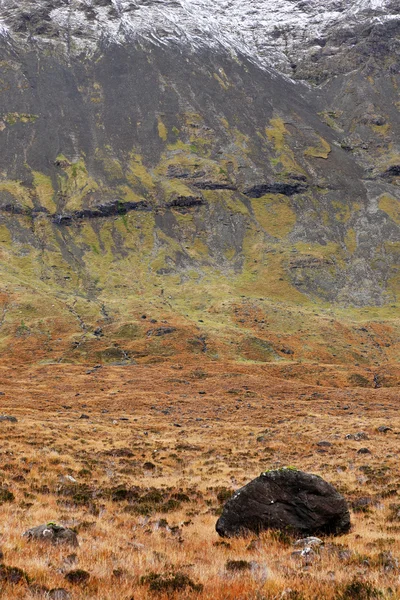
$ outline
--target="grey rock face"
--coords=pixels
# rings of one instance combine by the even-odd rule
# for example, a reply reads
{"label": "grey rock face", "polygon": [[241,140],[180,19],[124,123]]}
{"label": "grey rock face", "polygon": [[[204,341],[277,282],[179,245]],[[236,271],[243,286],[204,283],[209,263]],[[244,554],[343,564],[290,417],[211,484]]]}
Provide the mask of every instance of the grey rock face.
{"label": "grey rock face", "polygon": [[[88,2],[81,0],[57,1],[1,0],[2,15],[0,32],[5,36],[17,36],[23,40],[32,40],[44,46],[66,44],[72,54],[95,53],[101,43],[125,44],[144,37],[151,38],[160,45],[177,44],[193,49],[204,47],[220,47],[249,56],[264,66],[276,66],[290,75],[307,74],[307,65],[318,63],[318,73],[336,64],[336,72],[351,70],[351,60],[375,48],[377,41],[393,45],[382,32],[392,31],[398,21],[398,4],[396,0],[319,0],[295,3],[291,0],[222,0],[175,0],[171,2],[159,2],[155,0],[95,0]],[[316,75],[310,72],[311,79]]]}
{"label": "grey rock face", "polygon": [[[228,275],[242,273],[246,233],[252,227],[261,231],[259,244],[268,247],[283,239],[286,246],[306,246],[301,256],[286,258],[281,268],[291,285],[306,295],[347,305],[382,305],[396,300],[399,226],[395,203],[399,197],[398,144],[400,137],[397,101],[398,28],[397,5],[393,0],[372,0],[293,2],[287,0],[177,1],[53,0],[1,0],[0,53],[1,60],[0,131],[2,175],[0,182],[0,217],[11,237],[14,248],[31,248],[40,253],[56,253],[68,271],[82,279],[89,294],[97,295],[96,283],[84,261],[89,248],[76,242],[80,224],[94,223],[96,228],[126,214],[150,215],[155,224],[155,254],[170,238],[176,250],[156,272],[165,277],[212,267]],[[193,238],[204,235],[209,256],[201,261],[187,250],[186,238],[175,212],[188,210],[193,216]],[[258,201],[266,197],[284,222],[283,231],[257,221]],[[116,262],[131,252],[120,232],[114,231],[111,247]],[[219,199],[229,191],[238,210],[231,210]],[[288,78],[286,74],[325,86],[315,89]],[[232,249],[233,260],[226,259],[226,248]]]}
{"label": "grey rock face", "polygon": [[223,537],[243,535],[250,532],[259,533],[264,530],[275,529],[308,535],[321,534],[331,534],[338,535],[348,532],[350,525],[350,516],[346,501],[331,485],[318,476],[290,469],[282,469],[264,473],[239,490],[235,494],[226,504],[216,526],[217,533]]}

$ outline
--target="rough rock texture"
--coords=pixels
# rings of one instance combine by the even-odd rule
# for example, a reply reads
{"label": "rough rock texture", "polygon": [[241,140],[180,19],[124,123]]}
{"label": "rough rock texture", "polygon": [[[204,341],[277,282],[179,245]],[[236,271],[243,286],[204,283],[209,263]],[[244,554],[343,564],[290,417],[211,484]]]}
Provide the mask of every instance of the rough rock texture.
{"label": "rough rock texture", "polygon": [[[288,0],[247,2],[106,0],[1,0],[0,53],[0,265],[1,269],[0,320],[1,354],[23,346],[35,347],[37,358],[51,358],[57,331],[71,331],[56,359],[61,361],[90,356],[104,363],[126,360],[131,349],[137,355],[166,352],[158,346],[123,349],[116,332],[136,311],[138,297],[199,327],[199,311],[218,310],[222,298],[263,298],[309,306],[310,302],[353,307],[377,306],[395,308],[399,293],[399,202],[400,136],[398,93],[398,3],[392,0],[319,1],[294,3]],[[206,332],[199,329],[188,348],[207,353]],[[100,328],[107,333],[93,349],[93,332]],[[379,355],[390,351],[385,338]],[[268,339],[255,342],[267,349]]]}
{"label": "rough rock texture", "polygon": [[331,485],[318,476],[291,469],[281,469],[264,473],[236,492],[224,507],[221,517],[217,520],[216,531],[223,537],[230,537],[251,532],[257,533],[269,529],[277,529],[304,535],[325,534],[339,535],[347,532],[350,527],[350,517],[346,501]]}
{"label": "rough rock texture", "polygon": [[23,535],[25,537],[29,540],[33,540],[49,542],[55,545],[60,544],[67,544],[75,547],[79,546],[77,535],[73,530],[56,525],[52,523],[49,523],[32,528],[26,531]]}

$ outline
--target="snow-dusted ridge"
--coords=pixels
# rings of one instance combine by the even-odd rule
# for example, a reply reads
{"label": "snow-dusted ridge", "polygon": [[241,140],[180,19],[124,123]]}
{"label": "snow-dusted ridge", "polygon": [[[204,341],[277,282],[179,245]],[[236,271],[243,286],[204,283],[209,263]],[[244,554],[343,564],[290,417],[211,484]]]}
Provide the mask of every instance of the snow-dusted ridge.
{"label": "snow-dusted ridge", "polygon": [[[221,44],[225,47],[248,55],[265,65],[279,65],[283,68],[312,48],[313,42],[318,46],[324,43],[324,37],[332,27],[350,28],[363,22],[377,22],[400,17],[398,3],[394,0],[53,0],[0,0],[0,34],[45,39],[54,43],[73,39],[75,50],[89,52],[95,48],[100,40],[108,40],[119,44],[134,36],[143,35],[160,44],[186,42],[195,48],[201,45],[213,46]],[[41,18],[45,26],[39,27]]]}

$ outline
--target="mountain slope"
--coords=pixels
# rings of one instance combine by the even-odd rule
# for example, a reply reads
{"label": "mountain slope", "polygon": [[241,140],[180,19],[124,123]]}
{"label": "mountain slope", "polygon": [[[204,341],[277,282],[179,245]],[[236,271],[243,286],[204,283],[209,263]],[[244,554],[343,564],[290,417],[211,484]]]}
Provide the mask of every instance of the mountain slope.
{"label": "mountain slope", "polygon": [[[397,356],[395,315],[399,290],[398,117],[395,35],[374,53],[373,60],[364,61],[362,51],[379,29],[397,32],[395,3],[354,3],[344,11],[326,11],[317,23],[318,3],[304,5],[280,2],[270,16],[274,27],[265,32],[257,15],[266,11],[266,4],[217,4],[179,2],[12,2],[3,0],[1,50],[1,134],[0,231],[3,304],[3,355],[26,357],[35,351],[37,359],[127,361],[194,352],[253,360],[283,360],[320,358],[326,362],[366,361],[361,346],[367,344],[369,360],[392,361]],[[282,39],[267,56],[264,50],[280,38],[274,26],[287,25],[300,10],[307,40],[299,54],[297,34],[290,37],[290,52],[296,53],[296,76],[325,84],[316,88],[287,78],[289,54],[282,60]],[[307,51],[317,30],[327,38],[324,48],[336,44],[343,20],[355,31],[367,21],[371,30],[345,53],[345,41],[336,53],[321,51],[316,61]],[[363,317],[354,307],[375,307],[364,318],[375,320],[366,343],[352,320]],[[246,26],[257,21],[252,45]],[[244,35],[236,26],[244,17]],[[314,315],[316,307],[326,313]],[[326,346],[327,331],[332,343]]]}

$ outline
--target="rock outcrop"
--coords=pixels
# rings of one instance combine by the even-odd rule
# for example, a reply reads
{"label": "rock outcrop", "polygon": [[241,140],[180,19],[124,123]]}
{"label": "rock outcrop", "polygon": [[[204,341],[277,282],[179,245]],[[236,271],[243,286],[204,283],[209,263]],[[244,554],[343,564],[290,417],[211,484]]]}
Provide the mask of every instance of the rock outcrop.
{"label": "rock outcrop", "polygon": [[79,545],[78,539],[76,534],[73,530],[51,523],[41,525],[28,530],[22,535],[29,540],[33,540],[45,542],[48,542],[54,545],[63,544],[67,544],[77,548]]}

